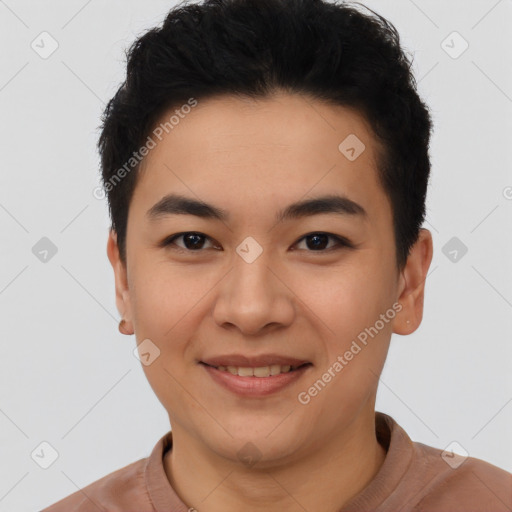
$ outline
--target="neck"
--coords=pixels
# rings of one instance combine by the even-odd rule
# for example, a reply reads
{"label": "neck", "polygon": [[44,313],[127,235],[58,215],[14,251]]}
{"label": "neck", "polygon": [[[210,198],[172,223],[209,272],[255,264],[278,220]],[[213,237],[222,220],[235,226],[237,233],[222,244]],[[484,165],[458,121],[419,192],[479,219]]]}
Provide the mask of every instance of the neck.
{"label": "neck", "polygon": [[173,427],[173,445],[164,458],[164,467],[171,486],[185,503],[201,512],[227,512],[243,510],[275,512],[285,509],[291,511],[318,510],[336,512],[367,485],[374,477],[384,462],[386,451],[377,441],[375,432],[374,408],[356,418],[343,432],[321,440],[308,454],[288,465],[278,465],[261,469],[256,465],[252,468],[244,466],[239,462],[226,459],[205,451],[206,447],[184,429]]}

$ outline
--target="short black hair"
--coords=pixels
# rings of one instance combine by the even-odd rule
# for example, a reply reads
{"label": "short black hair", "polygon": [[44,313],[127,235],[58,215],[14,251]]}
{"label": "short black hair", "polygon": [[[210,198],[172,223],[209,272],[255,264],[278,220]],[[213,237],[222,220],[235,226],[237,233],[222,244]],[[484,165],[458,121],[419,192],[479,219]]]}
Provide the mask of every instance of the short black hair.
{"label": "short black hair", "polygon": [[[161,27],[150,29],[135,41],[127,51],[127,77],[105,108],[98,145],[101,161],[103,186],[107,195],[112,228],[116,233],[121,260],[126,264],[126,234],[129,205],[136,185],[140,163],[132,155],[143,145],[158,119],[169,109],[185,104],[192,98],[199,100],[225,95],[255,99],[271,97],[276,92],[296,93],[332,104],[353,108],[368,121],[378,146],[378,178],[392,205],[397,269],[401,270],[405,264],[411,247],[417,240],[425,215],[425,202],[430,171],[429,142],[432,123],[428,108],[420,99],[411,69],[412,62],[402,48],[397,30],[390,22],[359,2],[350,4],[315,0],[205,0],[200,3],[182,2],[169,11]],[[130,161],[134,169],[131,173],[125,164]],[[357,5],[373,14],[362,13]]]}

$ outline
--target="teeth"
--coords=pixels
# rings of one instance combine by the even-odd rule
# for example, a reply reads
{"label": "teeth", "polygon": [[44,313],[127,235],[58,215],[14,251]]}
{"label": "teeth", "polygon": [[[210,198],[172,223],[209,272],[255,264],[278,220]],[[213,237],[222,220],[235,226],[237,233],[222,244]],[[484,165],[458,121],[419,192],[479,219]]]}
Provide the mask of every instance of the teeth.
{"label": "teeth", "polygon": [[253,368],[247,367],[238,367],[238,375],[240,376],[247,377],[252,376],[254,375],[254,371]]}
{"label": "teeth", "polygon": [[281,366],[279,365],[271,365],[270,368],[270,374],[273,375],[279,374],[281,371]]}
{"label": "teeth", "polygon": [[[268,366],[264,367],[262,367],[254,368],[254,372],[253,373],[255,377],[266,377],[270,376],[270,367]],[[240,372],[239,375],[241,375]]]}
{"label": "teeth", "polygon": [[234,375],[242,376],[246,377],[250,376],[259,377],[267,377],[280,374],[281,373],[286,373],[294,369],[289,365],[273,365],[255,368],[249,367],[221,366],[220,365],[217,369],[221,371],[227,371]]}

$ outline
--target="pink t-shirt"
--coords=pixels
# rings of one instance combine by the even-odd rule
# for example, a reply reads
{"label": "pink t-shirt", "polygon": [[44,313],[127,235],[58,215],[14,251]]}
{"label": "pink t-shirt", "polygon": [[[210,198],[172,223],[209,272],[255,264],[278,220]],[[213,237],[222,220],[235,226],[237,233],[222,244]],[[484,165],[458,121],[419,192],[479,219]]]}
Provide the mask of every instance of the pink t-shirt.
{"label": "pink t-shirt", "polygon": [[[409,512],[512,512],[512,474],[482,460],[468,457],[459,465],[461,460],[446,454],[442,457],[442,450],[416,442],[412,442],[406,432],[389,416],[380,412],[375,412],[377,441],[387,450],[385,461],[372,481],[359,493],[341,508],[338,512]],[[45,512],[188,512],[192,507],[185,504],[170,485],[165,472],[163,462],[164,454],[172,447],[172,432],[168,431],[157,443],[149,456],[111,473],[43,510]]]}

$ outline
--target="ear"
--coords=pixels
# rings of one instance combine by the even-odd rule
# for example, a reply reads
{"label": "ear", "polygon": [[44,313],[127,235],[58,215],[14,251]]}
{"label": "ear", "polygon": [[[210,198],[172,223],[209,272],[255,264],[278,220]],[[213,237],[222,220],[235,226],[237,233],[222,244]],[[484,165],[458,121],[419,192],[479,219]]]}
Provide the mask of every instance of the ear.
{"label": "ear", "polygon": [[433,245],[431,231],[421,227],[417,242],[411,248],[406,264],[400,276],[400,288],[398,301],[400,302],[403,308],[396,317],[393,326],[393,332],[402,335],[408,335],[415,331],[419,326],[422,320],[423,312],[425,282],[432,258],[433,254]]}
{"label": "ear", "polygon": [[125,322],[122,330],[123,334],[133,334],[133,327],[132,312],[130,300],[126,265],[121,261],[117,240],[117,234],[112,228],[109,232],[107,244],[107,254],[114,271],[115,279],[116,305],[118,310]]}

